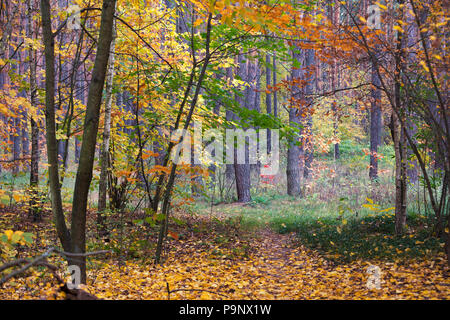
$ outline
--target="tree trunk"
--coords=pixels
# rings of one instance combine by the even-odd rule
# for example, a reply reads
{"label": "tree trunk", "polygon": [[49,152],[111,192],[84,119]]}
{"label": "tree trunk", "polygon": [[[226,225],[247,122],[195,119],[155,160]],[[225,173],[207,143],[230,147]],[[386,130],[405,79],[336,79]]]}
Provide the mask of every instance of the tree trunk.
{"label": "tree trunk", "polygon": [[[287,177],[287,193],[292,196],[301,196],[300,179],[301,176],[300,171],[300,158],[302,151],[301,147],[298,145],[299,141],[299,135],[295,133],[295,139],[289,142],[289,146],[287,154],[287,167],[286,171]],[[299,126],[300,122],[300,117],[296,108],[289,108],[289,120],[290,126],[294,127],[300,130]]]}
{"label": "tree trunk", "polygon": [[407,192],[406,169],[406,140],[404,132],[399,120],[395,113],[393,113],[391,119],[391,130],[394,142],[395,158],[395,229],[397,235],[402,234],[406,221],[406,196]]}
{"label": "tree trunk", "polygon": [[[104,0],[102,10],[100,30],[97,45],[97,49],[92,76],[89,88],[84,127],[79,164],[76,177],[72,210],[71,238],[71,252],[76,253],[84,253],[86,240],[86,214],[89,189],[92,178],[92,174],[97,136],[102,95],[113,35],[113,31],[115,7],[115,0]],[[81,282],[86,284],[86,264],[85,257],[78,259],[77,264],[81,270]]]}
{"label": "tree trunk", "polygon": [[[287,178],[287,193],[292,196],[301,196],[300,180],[302,175],[300,165],[300,159],[303,155],[303,147],[299,145],[300,141],[301,125],[300,107],[296,101],[301,100],[301,89],[297,84],[293,84],[291,91],[291,105],[289,109],[289,123],[296,131],[290,139],[287,154],[287,166],[286,170]],[[297,46],[292,53],[294,60],[299,62],[302,67],[304,66],[304,50],[302,50]],[[294,83],[301,78],[301,72],[299,68],[292,67],[291,74],[291,81]]]}
{"label": "tree trunk", "polygon": [[[247,202],[251,201],[250,188],[251,184],[250,177],[250,165],[247,158],[248,150],[248,146],[245,142],[245,163],[241,164],[237,162],[237,150],[235,147],[234,154],[234,168],[236,187],[238,202]],[[237,72],[241,79],[245,81],[249,80],[248,67],[249,61],[244,62],[244,55],[240,54],[238,58],[239,60],[239,64]],[[237,95],[236,100],[241,108],[249,106],[246,102],[251,94],[251,92],[248,87],[245,92],[243,97]],[[237,116],[233,114],[233,120],[238,120]]]}
{"label": "tree trunk", "polygon": [[47,150],[49,183],[52,206],[52,210],[55,224],[58,236],[65,251],[70,251],[70,234],[67,228],[64,215],[62,204],[60,185],[58,167],[58,146],[56,136],[55,111],[55,100],[54,96],[55,90],[55,71],[54,42],[54,37],[52,33],[51,25],[50,0],[41,0],[41,8],[42,24],[45,59],[45,108],[46,130],[46,138]]}
{"label": "tree trunk", "polygon": [[[339,85],[339,79],[336,79],[338,72],[337,64],[334,58],[331,64],[331,89],[335,97],[336,97],[335,91]],[[337,102],[335,99],[332,104],[332,109],[334,120],[333,126],[334,132],[333,132],[335,139],[338,135],[339,117],[339,111],[337,106]],[[328,7],[329,11],[329,16],[332,20],[336,26],[339,22],[339,6],[330,6]],[[334,143],[334,160],[340,159],[340,148],[339,143]]]}
{"label": "tree trunk", "polygon": [[[271,84],[271,70],[269,66],[271,63],[270,55],[267,54],[266,57],[266,75],[265,73],[266,79],[266,86],[267,90],[270,90],[269,87]],[[272,112],[272,95],[270,92],[266,92],[266,113],[270,115]],[[271,153],[271,131],[268,127],[267,132],[267,153]]]}
{"label": "tree trunk", "polygon": [[101,170],[99,180],[99,195],[98,202],[97,225],[100,237],[106,235],[107,231],[104,214],[103,214],[106,207],[107,185],[107,171],[110,165],[109,160],[109,150],[111,130],[111,114],[113,95],[112,93],[114,76],[115,50],[116,28],[116,23],[114,20],[113,25],[113,38],[111,44],[111,53],[109,58],[106,83],[105,112],[103,135],[103,139],[101,148],[100,159]]}
{"label": "tree trunk", "polygon": [[396,159],[395,178],[396,199],[395,202],[395,231],[398,236],[403,233],[406,222],[406,207],[407,185],[407,171],[406,173],[407,155],[406,150],[407,150],[405,129],[405,109],[402,104],[401,97],[401,77],[404,41],[404,39],[401,32],[397,32],[397,53],[395,57],[394,90],[394,100],[396,112],[393,112],[393,117],[391,118],[393,130],[392,129],[393,135],[395,154]]}
{"label": "tree trunk", "polygon": [[[30,115],[31,129],[31,151],[30,174],[30,191],[31,193],[29,214],[35,222],[41,220],[40,210],[37,206],[39,177],[39,129],[35,119],[32,115]],[[38,108],[37,99],[36,69],[36,52],[30,45],[28,55],[29,53],[30,83],[30,103],[33,108]],[[28,37],[34,38],[32,20],[34,8],[34,0],[28,0],[28,30],[27,28]]]}
{"label": "tree trunk", "polygon": [[[55,90],[54,37],[51,27],[50,0],[41,0],[41,9],[46,68],[46,111],[47,148],[49,167],[49,177],[52,205],[56,228],[60,240],[65,251],[76,253],[85,253],[85,233],[87,198],[91,180],[97,133],[101,98],[109,55],[110,45],[112,38],[112,31],[115,0],[104,0],[101,19],[101,24],[96,57],[90,85],[86,114],[80,160],[75,184],[72,215],[71,233],[69,232],[66,225],[62,206],[58,166],[58,146],[56,136],[54,88]],[[85,257],[68,259],[68,263],[76,265],[81,269],[81,282],[86,284],[86,270]]]}
{"label": "tree trunk", "polygon": [[306,136],[304,140],[305,144],[304,167],[303,177],[306,179],[310,176],[311,166],[313,159],[312,130],[312,124],[313,124],[311,111],[312,107],[312,98],[310,97],[313,93],[316,81],[315,62],[315,51],[311,49],[307,49],[305,53],[305,66],[306,70],[309,75],[307,79],[308,83],[306,84],[305,91],[306,98],[304,99],[308,104],[308,110],[305,128],[305,134]]}
{"label": "tree trunk", "polygon": [[[272,86],[276,86],[277,82],[277,74],[276,55],[274,51],[273,60],[273,79]],[[277,91],[275,90],[274,89],[273,96],[273,114],[276,119],[278,116],[277,96]]]}
{"label": "tree trunk", "polygon": [[378,146],[380,145],[381,139],[382,117],[381,119],[382,114],[380,106],[381,100],[381,92],[378,88],[380,87],[380,80],[377,75],[376,70],[372,70],[372,84],[371,95],[372,101],[370,113],[370,161],[369,176],[371,180],[376,180],[378,177],[378,161],[376,155],[378,151]]}

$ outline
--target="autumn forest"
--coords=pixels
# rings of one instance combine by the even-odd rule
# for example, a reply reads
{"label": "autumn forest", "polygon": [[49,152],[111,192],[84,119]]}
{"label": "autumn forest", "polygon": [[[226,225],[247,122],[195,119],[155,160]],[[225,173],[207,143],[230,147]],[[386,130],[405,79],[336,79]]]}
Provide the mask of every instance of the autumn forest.
{"label": "autumn forest", "polygon": [[[0,300],[357,300],[448,300],[450,296],[450,117],[448,81],[449,2],[440,0],[186,0],[0,0]],[[196,315],[207,315],[208,308],[190,310]],[[190,311],[179,309],[180,316]]]}

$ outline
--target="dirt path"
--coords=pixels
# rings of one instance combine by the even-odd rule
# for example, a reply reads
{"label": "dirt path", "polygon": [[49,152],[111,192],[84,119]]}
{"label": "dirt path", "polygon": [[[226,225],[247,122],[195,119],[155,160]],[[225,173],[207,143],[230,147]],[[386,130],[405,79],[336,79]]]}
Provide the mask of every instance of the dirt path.
{"label": "dirt path", "polygon": [[[89,285],[86,290],[100,298],[109,299],[167,299],[169,287],[171,299],[281,299],[285,300],[318,299],[450,299],[450,281],[445,261],[416,261],[409,263],[378,263],[381,270],[381,288],[377,290],[369,290],[366,285],[369,275],[366,268],[371,264],[366,261],[357,261],[350,264],[332,264],[316,252],[296,242],[294,234],[278,234],[269,229],[261,229],[252,234],[215,223],[221,227],[216,230],[214,224],[204,224],[202,231],[187,233],[178,239],[168,239],[168,245],[171,249],[163,266],[152,264],[151,260],[133,259],[126,260],[120,267],[115,259],[110,260],[97,269],[92,268],[89,273]],[[47,285],[43,279],[34,280],[31,277],[8,283],[0,295],[4,299],[31,299],[49,294]],[[208,223],[207,219],[192,221],[192,228],[196,225],[200,228],[202,222]],[[180,226],[180,230],[186,230],[187,226]],[[250,248],[247,253],[241,248]],[[47,283],[51,283],[50,276]]]}

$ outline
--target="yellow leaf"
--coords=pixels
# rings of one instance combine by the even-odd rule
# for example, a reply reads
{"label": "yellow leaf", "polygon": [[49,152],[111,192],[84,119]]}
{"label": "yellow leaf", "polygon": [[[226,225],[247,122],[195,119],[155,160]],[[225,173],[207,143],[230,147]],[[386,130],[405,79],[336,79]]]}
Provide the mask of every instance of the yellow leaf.
{"label": "yellow leaf", "polygon": [[18,231],[14,232],[14,233],[11,238],[12,243],[18,243],[21,239],[23,232],[21,231]]}
{"label": "yellow leaf", "polygon": [[380,4],[382,3],[376,2],[376,4],[379,8],[383,10],[387,10],[387,6]]}
{"label": "yellow leaf", "polygon": [[420,64],[424,69],[426,72],[429,72],[429,69],[425,62],[426,61],[421,60],[420,63]]}
{"label": "yellow leaf", "polygon": [[194,23],[194,27],[196,27],[202,24],[204,20],[201,18],[197,19]]}
{"label": "yellow leaf", "polygon": [[399,25],[395,25],[394,27],[393,25],[393,29],[398,31],[399,32],[403,33],[404,31]]}
{"label": "yellow leaf", "polygon": [[16,231],[15,234],[16,235],[19,237],[21,237],[23,235],[23,231]]}
{"label": "yellow leaf", "polygon": [[205,291],[204,293],[203,291],[200,297],[201,300],[211,300],[212,298],[210,293]]}
{"label": "yellow leaf", "polygon": [[13,194],[13,198],[15,202],[20,202],[22,198],[21,196],[17,194]]}
{"label": "yellow leaf", "polygon": [[11,240],[11,238],[14,232],[11,230],[7,230],[3,233],[7,236],[8,240]]}

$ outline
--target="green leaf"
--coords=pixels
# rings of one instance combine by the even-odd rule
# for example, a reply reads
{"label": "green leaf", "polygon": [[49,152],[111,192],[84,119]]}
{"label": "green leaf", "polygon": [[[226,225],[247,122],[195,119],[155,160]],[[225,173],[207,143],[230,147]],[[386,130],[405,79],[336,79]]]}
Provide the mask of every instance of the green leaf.
{"label": "green leaf", "polygon": [[27,233],[27,232],[23,234],[23,238],[26,243],[28,244],[32,244],[33,242],[34,235],[31,233]]}
{"label": "green leaf", "polygon": [[187,224],[183,221],[174,217],[172,217],[172,221],[176,223],[177,225],[182,226],[180,225],[184,225]]}
{"label": "green leaf", "polygon": [[11,243],[14,244],[18,243],[22,238],[22,234],[24,233],[16,232],[12,235],[11,239]]}
{"label": "green leaf", "polygon": [[147,217],[143,220],[149,224],[151,225],[149,226],[154,226],[155,224],[155,222],[153,218],[151,217]]}

